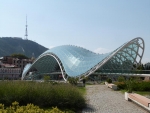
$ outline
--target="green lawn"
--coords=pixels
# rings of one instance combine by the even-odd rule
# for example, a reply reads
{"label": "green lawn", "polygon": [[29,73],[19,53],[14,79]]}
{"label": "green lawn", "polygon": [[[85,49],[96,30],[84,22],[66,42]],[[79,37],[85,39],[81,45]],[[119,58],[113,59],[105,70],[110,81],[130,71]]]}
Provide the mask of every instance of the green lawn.
{"label": "green lawn", "polygon": [[[145,95],[149,95],[150,97],[150,91],[133,91],[133,93],[135,93],[145,96]],[[123,93],[128,92],[125,90],[119,90]]]}
{"label": "green lawn", "polygon": [[78,87],[78,88],[81,93],[81,94],[85,95],[86,93],[86,88],[84,87]]}
{"label": "green lawn", "polygon": [[150,92],[148,91],[132,91],[135,93],[142,95],[150,95]]}

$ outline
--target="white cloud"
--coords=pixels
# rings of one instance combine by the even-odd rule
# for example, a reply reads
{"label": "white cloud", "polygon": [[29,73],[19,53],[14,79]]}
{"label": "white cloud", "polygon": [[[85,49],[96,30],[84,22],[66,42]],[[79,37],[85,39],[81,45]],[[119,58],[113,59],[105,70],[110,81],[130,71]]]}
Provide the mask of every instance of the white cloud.
{"label": "white cloud", "polygon": [[98,48],[93,51],[96,53],[98,53],[103,54],[111,52],[111,50],[104,48]]}
{"label": "white cloud", "polygon": [[49,49],[56,47],[54,46],[50,46]]}

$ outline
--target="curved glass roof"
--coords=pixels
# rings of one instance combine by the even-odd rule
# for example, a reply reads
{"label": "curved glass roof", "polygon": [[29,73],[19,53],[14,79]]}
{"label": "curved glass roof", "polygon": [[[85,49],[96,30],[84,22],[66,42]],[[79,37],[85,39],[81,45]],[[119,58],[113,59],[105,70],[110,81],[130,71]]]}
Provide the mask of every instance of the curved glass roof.
{"label": "curved glass roof", "polygon": [[93,67],[98,63],[103,60],[107,55],[108,57],[108,54],[97,54],[90,51],[82,48],[80,47],[68,45],[63,45],[65,46],[59,46],[51,49],[45,52],[40,56],[42,56],[46,54],[50,54],[52,53],[56,55],[60,60],[64,68],[66,73],[70,76],[78,76],[85,73],[86,71],[91,69]]}
{"label": "curved glass roof", "polygon": [[[26,66],[24,70],[22,75],[22,79],[26,76],[28,72],[32,71],[34,69],[40,73],[50,73],[57,72],[58,69],[60,69],[62,74],[65,80],[65,73],[66,75],[74,77],[83,75],[87,76],[91,74],[97,70],[107,71],[108,69],[111,70],[116,67],[120,69],[124,68],[131,69],[133,65],[135,62],[138,63],[141,61],[143,55],[144,49],[144,42],[142,38],[136,38],[124,44],[112,52],[111,53],[103,54],[97,54],[88,50],[84,49],[85,48],[69,45],[65,45],[56,47],[46,51],[38,57],[32,65],[30,65]],[[139,61],[136,61],[137,57],[139,57]],[[139,49],[141,49],[141,54],[139,50]]]}

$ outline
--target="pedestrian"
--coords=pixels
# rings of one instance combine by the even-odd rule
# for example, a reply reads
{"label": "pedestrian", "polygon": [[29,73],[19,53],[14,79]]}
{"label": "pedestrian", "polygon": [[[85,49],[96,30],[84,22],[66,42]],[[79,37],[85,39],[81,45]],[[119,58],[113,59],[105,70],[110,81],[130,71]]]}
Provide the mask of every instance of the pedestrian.
{"label": "pedestrian", "polygon": [[83,85],[85,88],[85,83],[86,81],[84,77],[83,81]]}

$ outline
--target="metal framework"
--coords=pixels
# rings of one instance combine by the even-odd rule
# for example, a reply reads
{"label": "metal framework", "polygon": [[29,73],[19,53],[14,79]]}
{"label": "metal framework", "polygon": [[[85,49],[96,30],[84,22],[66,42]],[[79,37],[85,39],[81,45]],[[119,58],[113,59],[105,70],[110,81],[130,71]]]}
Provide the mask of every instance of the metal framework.
{"label": "metal framework", "polygon": [[62,76],[65,81],[67,80],[67,76],[74,77],[81,77],[82,75],[87,76],[91,75],[93,73],[99,73],[97,72],[104,73],[127,73],[135,69],[134,64],[140,64],[143,56],[145,47],[143,38],[138,37],[124,44],[112,52],[111,53],[103,54],[97,54],[83,48],[75,46],[68,45],[60,46],[48,50],[42,54],[35,60],[33,64],[30,64],[26,66],[23,72],[22,76],[22,80],[28,77],[29,73],[29,72],[33,72],[35,71],[39,73],[40,76],[40,74],[49,73],[56,73],[60,71]]}
{"label": "metal framework", "polygon": [[134,64],[140,64],[143,56],[145,47],[144,40],[142,38],[138,37],[139,38],[136,38],[124,44],[120,47],[112,52],[111,53],[111,54],[104,59],[95,66],[90,70],[84,74],[84,75],[88,76],[94,72],[98,70],[99,71],[105,73],[110,73],[111,70],[111,73],[124,73],[122,72],[126,70],[126,73],[129,73],[130,71],[135,69]]}

